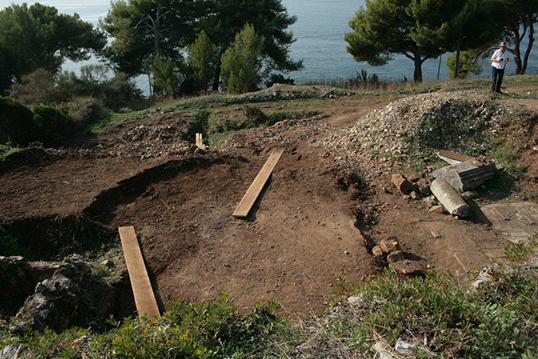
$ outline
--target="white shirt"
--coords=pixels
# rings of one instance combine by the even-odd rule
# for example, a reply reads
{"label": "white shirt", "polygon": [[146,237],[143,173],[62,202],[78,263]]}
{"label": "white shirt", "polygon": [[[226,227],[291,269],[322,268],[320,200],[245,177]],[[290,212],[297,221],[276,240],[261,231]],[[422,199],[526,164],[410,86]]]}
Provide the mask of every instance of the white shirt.
{"label": "white shirt", "polygon": [[492,60],[492,67],[493,67],[500,70],[504,70],[508,62],[509,56],[509,52],[505,49],[504,53],[499,49],[494,52],[494,53],[491,60]]}

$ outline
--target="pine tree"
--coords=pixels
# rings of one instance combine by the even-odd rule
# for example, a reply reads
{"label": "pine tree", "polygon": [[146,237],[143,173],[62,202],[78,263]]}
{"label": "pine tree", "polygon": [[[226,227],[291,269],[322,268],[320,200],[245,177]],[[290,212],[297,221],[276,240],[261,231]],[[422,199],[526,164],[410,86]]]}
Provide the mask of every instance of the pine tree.
{"label": "pine tree", "polygon": [[253,26],[246,24],[242,31],[237,34],[233,43],[224,54],[222,58],[222,74],[224,82],[228,90],[233,93],[241,93],[256,90],[261,80],[260,72],[262,65],[262,52],[264,40],[263,37],[257,35]]}
{"label": "pine tree", "polygon": [[211,41],[205,31],[201,31],[195,42],[191,46],[189,50],[189,60],[191,68],[194,74],[194,79],[197,85],[205,91],[207,92],[209,83],[213,78],[216,68],[216,46]]}

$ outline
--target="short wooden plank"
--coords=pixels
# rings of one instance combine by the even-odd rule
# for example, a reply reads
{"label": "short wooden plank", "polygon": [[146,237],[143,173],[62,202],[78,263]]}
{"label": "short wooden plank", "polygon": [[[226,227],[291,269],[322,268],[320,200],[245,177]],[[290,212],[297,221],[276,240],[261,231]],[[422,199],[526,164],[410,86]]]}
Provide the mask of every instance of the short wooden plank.
{"label": "short wooden plank", "polygon": [[239,204],[236,208],[233,214],[234,217],[243,218],[247,217],[271,175],[280,158],[284,151],[282,148],[277,150],[273,150],[268,159],[254,180]]}
{"label": "short wooden plank", "polygon": [[132,288],[138,315],[141,317],[155,318],[160,316],[160,314],[156,300],[147,271],[139,244],[137,238],[134,227],[120,227],[119,232],[121,241],[128,272]]}
{"label": "short wooden plank", "polygon": [[451,151],[446,150],[442,150],[438,152],[438,156],[442,159],[446,161],[451,164],[457,164],[462,162],[466,162],[479,163],[479,161],[474,157],[459,153]]}

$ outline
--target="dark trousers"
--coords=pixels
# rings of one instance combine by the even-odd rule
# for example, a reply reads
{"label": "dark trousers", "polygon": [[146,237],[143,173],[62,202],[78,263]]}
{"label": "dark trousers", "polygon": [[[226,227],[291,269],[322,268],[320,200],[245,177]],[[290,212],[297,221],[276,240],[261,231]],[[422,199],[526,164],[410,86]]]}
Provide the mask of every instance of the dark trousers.
{"label": "dark trousers", "polygon": [[491,90],[495,92],[501,92],[501,88],[503,80],[505,70],[503,69],[501,70],[494,67],[492,67],[492,85]]}

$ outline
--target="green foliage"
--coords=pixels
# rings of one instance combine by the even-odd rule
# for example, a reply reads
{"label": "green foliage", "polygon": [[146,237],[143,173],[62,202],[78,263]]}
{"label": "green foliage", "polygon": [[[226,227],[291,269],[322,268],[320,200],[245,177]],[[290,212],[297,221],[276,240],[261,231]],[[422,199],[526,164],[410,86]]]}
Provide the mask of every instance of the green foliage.
{"label": "green foliage", "polygon": [[66,106],[66,110],[69,117],[73,120],[76,127],[81,128],[86,126],[91,123],[95,123],[104,117],[107,111],[102,101],[99,99],[92,97],[76,97],[71,100]]}
{"label": "green foliage", "polygon": [[205,31],[201,31],[195,42],[191,46],[189,50],[189,59],[190,65],[194,73],[194,79],[198,86],[205,91],[207,91],[209,83],[212,79],[216,70],[216,65],[218,60],[216,56],[216,46],[211,41]]}
{"label": "green foliage", "polygon": [[[271,303],[258,306],[249,313],[241,314],[226,296],[222,296],[218,301],[201,304],[193,304],[177,303],[158,320],[129,319],[107,332],[89,337],[91,334],[87,330],[74,329],[58,334],[48,331],[44,333],[31,333],[21,338],[16,338],[7,333],[0,337],[0,347],[10,344],[21,344],[27,354],[31,353],[36,357],[58,357],[63,358],[80,357],[82,351],[89,357],[146,358],[240,358],[258,355],[271,346],[270,338],[284,327],[285,323],[276,317],[274,312],[279,309],[278,305]],[[80,338],[87,335],[88,345],[81,345]]]}
{"label": "green foliage", "polygon": [[537,253],[538,249],[538,231],[537,234],[530,238],[528,243],[522,242],[516,244],[507,248],[506,253],[507,258],[514,262],[519,263],[529,259],[533,255]]}
{"label": "green foliage", "polygon": [[10,96],[16,99],[22,103],[28,106],[40,104],[49,104],[55,101],[54,90],[54,77],[52,73],[41,68],[23,76],[22,77],[21,81],[16,83],[11,87],[9,92]]}
{"label": "green foliage", "polygon": [[[361,304],[342,315],[334,315],[321,330],[327,338],[336,338],[335,342],[344,349],[356,348],[357,352],[366,352],[373,353],[372,348],[380,337],[387,341],[389,346],[393,346],[397,339],[412,341],[419,338],[419,343],[426,342],[428,350],[442,357],[468,357],[477,358],[520,357],[524,352],[535,353],[538,349],[538,341],[534,334],[538,327],[538,316],[535,311],[538,305],[536,273],[523,270],[505,270],[500,266],[494,273],[495,280],[472,294],[458,286],[450,277],[432,272],[426,274],[424,278],[419,277],[403,281],[389,271],[380,278],[371,281],[358,291]],[[328,345],[332,341],[328,340],[324,344]]]}
{"label": "green foliage", "polygon": [[93,29],[92,25],[81,20],[78,15],[69,15],[59,14],[56,8],[38,4],[29,5],[12,5],[0,10],[0,94],[5,93],[15,80],[20,80],[22,75],[27,74],[39,68],[43,68],[53,73],[59,69],[65,58],[77,61],[87,59],[91,50],[100,50],[105,44],[105,39],[101,33]]}
{"label": "green foliage", "polygon": [[187,125],[187,129],[183,132],[183,139],[187,141],[194,142],[195,140],[196,133],[202,133],[203,135],[207,135],[207,131],[210,114],[210,112],[205,110],[197,110],[194,114],[188,121]]}
{"label": "green foliage", "polygon": [[154,92],[164,96],[176,96],[180,90],[180,86],[184,79],[184,77],[175,61],[169,58],[165,58],[158,55],[153,61],[152,68]]}
{"label": "green foliage", "polygon": [[460,0],[456,1],[442,0],[435,1],[397,0],[367,0],[365,9],[360,9],[350,23],[353,32],[347,34],[348,51],[359,62],[365,61],[374,66],[386,64],[394,53],[402,54],[413,61],[415,66],[414,81],[422,81],[422,63],[428,59],[437,57],[447,51],[455,50],[458,43],[458,49],[476,48],[488,45],[490,41],[502,32],[502,28],[495,24],[495,18],[489,17],[489,10],[493,7],[490,2],[482,7],[473,7],[467,6],[472,0]]}
{"label": "green foliage", "polygon": [[[17,239],[11,235],[0,226],[0,256],[23,256],[27,254],[27,250],[22,247],[19,243]],[[2,146],[0,144],[0,151],[2,150]],[[1,154],[0,159],[1,161]]]}
{"label": "green foliage", "polygon": [[34,107],[33,112],[34,115],[33,119],[36,129],[36,139],[47,146],[53,146],[60,145],[74,133],[75,127],[73,122],[66,113],[57,109],[43,105]]}
{"label": "green foliage", "polygon": [[238,33],[233,44],[224,54],[222,58],[222,73],[225,84],[229,92],[236,93],[242,93],[256,90],[261,80],[260,72],[262,63],[262,50],[264,39],[256,34],[253,26],[247,24],[242,31]]}
{"label": "green foliage", "polygon": [[74,107],[68,103],[80,97],[93,98],[95,103],[99,102],[103,106],[114,111],[118,111],[123,108],[139,109],[145,107],[147,101],[143,98],[141,90],[137,88],[135,83],[122,73],[113,73],[109,67],[102,65],[86,65],[81,68],[81,75],[79,76],[72,72],[64,72],[56,76],[45,70],[39,69],[30,74],[23,77],[21,81],[13,85],[10,91],[11,96],[28,106],[42,104],[58,106],[67,104],[68,107]]}
{"label": "green foliage", "polygon": [[117,0],[112,2],[111,8],[105,18],[101,20],[101,26],[113,40],[110,46],[105,50],[105,54],[112,62],[116,64],[119,70],[129,75],[137,75],[143,73],[148,73],[155,57],[160,56],[177,62],[181,60],[181,55],[178,50],[190,44],[194,39],[194,27],[205,14],[200,6],[201,2],[196,0],[183,0],[179,1],[161,0]]}
{"label": "green foliage", "polygon": [[482,69],[480,65],[477,62],[477,56],[476,52],[472,51],[463,51],[460,55],[459,73],[456,77],[456,54],[450,55],[447,60],[447,65],[449,74],[449,78],[453,79],[458,78],[467,78],[469,74],[479,75]]}
{"label": "green foliage", "polygon": [[33,115],[30,109],[8,97],[0,97],[0,144],[10,143],[16,145],[21,145],[23,146],[34,140],[35,129],[33,119]]}
{"label": "green foliage", "polygon": [[495,160],[495,162],[503,166],[506,172],[512,176],[516,178],[521,178],[525,175],[526,171],[525,169],[517,166],[517,162],[520,156],[516,155],[511,147],[511,146],[499,144],[494,148],[489,155],[491,159]]}
{"label": "green foliage", "polygon": [[0,145],[0,163],[6,160],[9,156],[13,154],[21,151],[21,149],[17,147],[13,147],[1,144]]}

